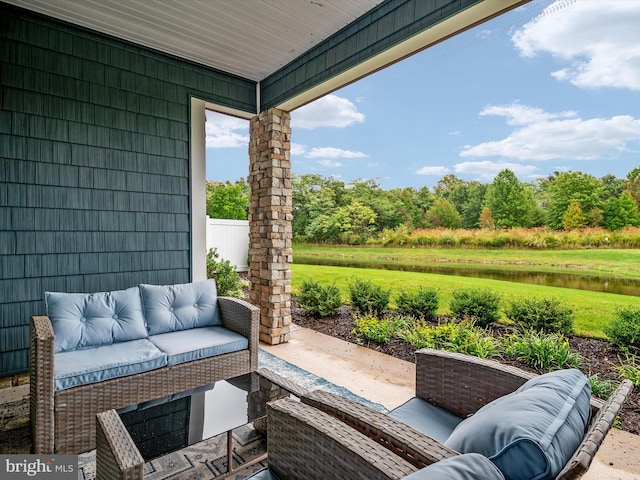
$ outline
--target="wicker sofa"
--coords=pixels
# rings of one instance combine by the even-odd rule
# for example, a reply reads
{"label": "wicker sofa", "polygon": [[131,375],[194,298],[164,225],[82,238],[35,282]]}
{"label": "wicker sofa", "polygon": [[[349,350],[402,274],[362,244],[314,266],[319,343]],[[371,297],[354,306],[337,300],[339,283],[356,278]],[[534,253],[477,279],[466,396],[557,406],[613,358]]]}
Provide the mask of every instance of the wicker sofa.
{"label": "wicker sofa", "polygon": [[259,315],[258,308],[239,299],[217,296],[214,280],[167,286],[143,285],[125,290],[90,294],[46,293],[47,315],[31,317],[30,374],[30,413],[34,453],[79,453],[95,448],[96,440],[95,417],[97,413],[132,405],[250,372],[257,368]]}
{"label": "wicker sofa", "polygon": [[[541,419],[544,440],[534,438],[536,425],[527,424],[531,419],[528,413],[522,413],[520,418],[509,416],[509,406],[499,403],[500,399],[511,397],[525,385],[543,377],[492,361],[451,352],[425,349],[416,352],[416,397],[389,414],[380,413],[356,402],[326,392],[312,391],[302,396],[302,401],[348,424],[419,468],[459,456],[461,451],[481,453],[510,470],[505,478],[575,479],[581,477],[588,469],[596,453],[633,387],[629,380],[623,381],[605,403],[588,395],[586,399],[587,418],[574,437],[561,435],[559,448],[565,450],[560,458],[565,457],[558,471],[558,457],[554,468],[544,471],[544,467],[528,464],[534,457],[548,462],[548,452],[531,451],[531,443],[546,443],[541,450],[550,447],[557,451],[556,435],[548,435],[554,430]],[[447,439],[435,439],[445,431],[468,420],[474,421],[488,415],[478,415],[483,408],[497,405],[492,425],[471,423],[464,436],[478,436],[483,444],[480,450],[499,441],[510,445],[528,445],[523,459],[516,456],[499,458],[508,448],[503,444],[499,452],[490,452],[471,449],[455,450]],[[585,392],[590,392],[572,371],[567,374],[569,388],[576,394],[560,407],[560,412],[545,412],[552,424],[572,410],[574,400],[585,408]],[[531,402],[535,410],[545,410],[548,406],[547,397],[541,396],[538,402]],[[417,401],[426,404],[426,410],[438,409],[443,411],[420,414],[413,404]],[[452,417],[457,417],[456,425],[449,424],[433,431],[434,423],[448,423]],[[527,400],[518,399],[511,407],[525,407]],[[427,424],[418,420],[429,417]],[[533,476],[528,475],[532,469],[537,469]],[[515,423],[516,431],[508,431]],[[524,427],[517,425],[522,419]]]}

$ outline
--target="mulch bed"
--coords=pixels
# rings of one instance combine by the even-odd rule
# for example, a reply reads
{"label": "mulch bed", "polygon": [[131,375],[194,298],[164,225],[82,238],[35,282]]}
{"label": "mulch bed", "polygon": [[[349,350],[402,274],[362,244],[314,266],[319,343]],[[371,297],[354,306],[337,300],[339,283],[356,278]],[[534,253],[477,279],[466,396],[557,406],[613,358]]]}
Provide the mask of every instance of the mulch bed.
{"label": "mulch bed", "polygon": [[[617,375],[611,368],[611,364],[619,364],[618,357],[624,357],[617,347],[606,341],[580,337],[571,334],[568,338],[573,350],[577,351],[585,360],[580,369],[586,374],[598,374],[598,378],[602,380],[613,380],[618,381]],[[349,307],[342,307],[337,315],[318,319],[308,315],[300,308],[292,308],[292,321],[297,325],[339,338],[352,343],[362,344],[352,332],[355,326]],[[640,434],[640,389],[634,388],[620,415],[620,428],[631,433]],[[414,362],[414,349],[409,343],[394,339],[385,345],[373,341],[365,342],[364,346],[406,361]],[[513,358],[504,358],[498,360],[531,372],[545,373],[532,368]],[[498,333],[505,333],[506,327],[495,323],[492,330]]]}

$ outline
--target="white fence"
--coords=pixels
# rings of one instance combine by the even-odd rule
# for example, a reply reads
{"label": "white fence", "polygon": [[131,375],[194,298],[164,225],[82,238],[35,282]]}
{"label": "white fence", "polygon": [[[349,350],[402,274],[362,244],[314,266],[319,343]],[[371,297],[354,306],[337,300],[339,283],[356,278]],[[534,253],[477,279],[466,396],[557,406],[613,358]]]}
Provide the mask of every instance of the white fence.
{"label": "white fence", "polygon": [[216,248],[221,258],[225,260],[229,260],[231,264],[236,266],[237,271],[244,272],[249,270],[248,261],[249,233],[249,222],[245,220],[214,219],[207,216],[206,243],[207,247],[207,251],[212,248]]}

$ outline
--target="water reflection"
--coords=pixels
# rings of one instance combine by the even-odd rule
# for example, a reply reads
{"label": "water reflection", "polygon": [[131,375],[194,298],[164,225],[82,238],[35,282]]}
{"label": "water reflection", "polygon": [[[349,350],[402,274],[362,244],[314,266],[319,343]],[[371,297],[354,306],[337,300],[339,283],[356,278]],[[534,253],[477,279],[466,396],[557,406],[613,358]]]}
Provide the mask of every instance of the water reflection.
{"label": "water reflection", "polygon": [[454,265],[448,266],[431,266],[411,264],[405,264],[397,262],[379,263],[370,263],[338,258],[330,258],[295,256],[295,263],[315,265],[337,266],[418,272],[480,278],[557,287],[636,296],[640,296],[640,281],[633,279],[615,279],[592,276],[586,276],[564,273],[546,272],[510,271],[472,267],[463,267]]}

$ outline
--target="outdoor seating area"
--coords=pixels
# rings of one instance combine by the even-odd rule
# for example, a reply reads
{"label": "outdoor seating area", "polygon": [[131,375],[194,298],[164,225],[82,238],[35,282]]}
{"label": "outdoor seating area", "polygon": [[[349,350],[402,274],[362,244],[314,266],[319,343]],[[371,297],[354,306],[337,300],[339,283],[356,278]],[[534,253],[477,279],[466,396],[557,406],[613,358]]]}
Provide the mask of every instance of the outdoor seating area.
{"label": "outdoor seating area", "polygon": [[121,291],[90,294],[74,294],[51,292],[46,293],[47,316],[31,317],[31,330],[30,413],[34,453],[79,453],[95,448],[95,415],[108,410],[130,406],[217,381],[255,371],[257,367],[258,343],[258,309],[245,301],[233,298],[217,297],[215,280],[165,286],[144,285]]}
{"label": "outdoor seating area", "polygon": [[[632,388],[631,382],[623,382],[605,403],[594,398],[577,370],[561,370],[549,375],[534,375],[509,366],[456,353],[425,349],[416,352],[416,365],[400,361],[414,377],[415,383],[395,371],[396,360],[368,349],[351,345],[365,363],[375,363],[413,390],[413,397],[406,388],[383,383],[382,377],[373,387],[358,379],[351,387],[373,399],[384,398],[369,389],[391,392],[400,390],[405,402],[391,400],[391,409],[378,408],[343,390],[310,384],[291,373],[292,368],[304,376],[312,374],[267,352],[278,352],[277,347],[270,347],[260,353],[260,367],[249,375],[227,380],[231,385],[247,392],[246,400],[229,399],[236,405],[253,411],[243,422],[253,423],[255,435],[266,434],[266,451],[246,463],[235,452],[242,447],[233,440],[233,425],[227,432],[227,462],[216,468],[223,473],[229,464],[234,478],[278,479],[321,478],[542,478],[636,478],[632,472],[628,476],[602,477],[602,462],[594,459]],[[157,419],[176,424],[163,404],[176,399],[185,400],[185,394],[177,393],[116,412],[113,408],[93,416],[97,431],[97,478],[145,478],[151,471],[121,419],[131,410],[144,413],[158,407]],[[288,346],[283,356],[292,361],[291,353],[314,358],[325,365],[319,369],[329,373],[332,367],[322,355],[331,355],[334,339],[301,328],[300,344]],[[532,426],[532,414],[519,413],[508,420],[509,408],[503,400],[532,393],[539,399],[533,403],[548,415],[550,394],[571,397],[547,420],[535,418],[536,426]],[[465,423],[471,423],[463,438],[476,436],[490,444],[498,440],[510,443],[496,456],[485,450],[480,454],[453,447],[447,439]],[[531,472],[532,458],[552,463],[557,452],[568,457],[560,465],[561,471]],[[216,384],[192,389],[197,396],[218,390],[220,395],[229,395]],[[521,397],[512,406],[516,412],[532,404]],[[498,404],[498,420],[481,412]],[[218,398],[211,400],[225,417],[230,415]],[[545,431],[536,457],[535,433]],[[578,429],[580,437],[559,433],[563,428]],[[187,403],[187,410],[198,416],[197,403]],[[526,426],[523,430],[499,431],[504,428],[512,429],[519,424]],[[228,474],[221,473],[201,478],[226,478]],[[593,461],[598,471],[593,475],[588,471]],[[570,417],[586,408],[587,416]],[[338,347],[347,352],[350,347],[342,342]],[[193,421],[186,420],[187,429],[193,429]],[[269,465],[249,477],[254,469]],[[487,425],[487,416],[498,430]],[[213,444],[203,441],[200,450]],[[526,461],[517,458],[518,454],[526,454]],[[266,361],[264,354],[278,361]],[[538,387],[548,391],[534,393]],[[328,343],[317,342],[325,337]]]}
{"label": "outdoor seating area", "polygon": [[[267,407],[267,462],[269,466],[249,478],[310,479],[342,478],[481,479],[567,479],[578,478],[585,474],[632,388],[631,382],[624,381],[605,403],[593,398],[586,377],[576,369],[562,370],[543,375],[535,375],[494,362],[456,353],[425,349],[416,352],[416,396],[387,414],[355,401],[323,390],[305,390],[267,369],[259,369],[262,398]],[[101,478],[142,479],[143,460],[114,411],[98,413],[98,472]]]}

